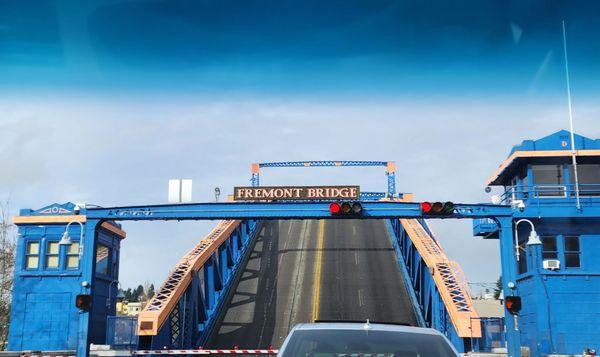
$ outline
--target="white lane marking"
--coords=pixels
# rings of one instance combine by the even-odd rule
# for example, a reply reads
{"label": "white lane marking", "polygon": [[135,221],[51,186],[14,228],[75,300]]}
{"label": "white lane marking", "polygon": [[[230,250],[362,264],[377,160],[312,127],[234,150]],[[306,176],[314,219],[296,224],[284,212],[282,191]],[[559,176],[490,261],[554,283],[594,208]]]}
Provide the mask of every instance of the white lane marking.
{"label": "white lane marking", "polygon": [[356,235],[357,234],[356,230],[356,226],[354,226],[352,227],[353,235]]}
{"label": "white lane marking", "polygon": [[289,221],[288,227],[288,231],[287,235],[289,236],[291,233],[292,225],[294,221]]}
{"label": "white lane marking", "polygon": [[364,306],[364,302],[363,297],[362,289],[358,289],[358,294],[359,306]]}
{"label": "white lane marking", "polygon": [[355,264],[358,265],[359,265],[359,261],[358,252],[354,252],[355,260]]}

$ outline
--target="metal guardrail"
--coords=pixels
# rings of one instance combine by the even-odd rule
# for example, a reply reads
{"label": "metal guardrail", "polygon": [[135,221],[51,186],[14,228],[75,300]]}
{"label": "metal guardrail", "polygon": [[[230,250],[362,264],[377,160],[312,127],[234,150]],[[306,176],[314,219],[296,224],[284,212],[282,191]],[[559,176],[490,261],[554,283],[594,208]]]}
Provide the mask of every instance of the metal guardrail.
{"label": "metal guardrail", "polygon": [[[537,203],[550,203],[558,205],[562,204],[569,205],[575,203],[576,193],[576,188],[574,184],[569,184],[559,185],[550,184],[546,185],[520,186],[507,186],[506,190],[501,196],[501,204],[510,204],[516,200],[522,200]],[[600,184],[579,184],[579,194],[581,202],[590,204],[595,203],[600,204]]]}
{"label": "metal guardrail", "polygon": [[472,324],[477,324],[481,325],[482,335],[480,338],[473,338],[472,341],[473,351],[478,352],[491,352],[493,349],[506,347],[505,327],[504,318],[502,317],[480,317],[471,319]]}
{"label": "metal guardrail", "polygon": [[127,316],[107,316],[107,344],[116,349],[135,349],[137,342],[136,330],[137,326],[137,317]]}

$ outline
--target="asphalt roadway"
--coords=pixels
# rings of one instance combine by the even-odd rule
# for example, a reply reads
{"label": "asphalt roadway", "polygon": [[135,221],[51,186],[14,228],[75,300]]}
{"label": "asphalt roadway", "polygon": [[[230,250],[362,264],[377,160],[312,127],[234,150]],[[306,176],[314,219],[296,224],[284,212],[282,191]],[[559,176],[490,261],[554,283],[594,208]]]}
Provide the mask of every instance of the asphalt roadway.
{"label": "asphalt roadway", "polygon": [[384,221],[368,220],[291,220],[265,222],[237,284],[228,298],[226,309],[207,344],[208,348],[279,348],[290,330],[297,323],[319,320],[366,320],[416,325],[416,320],[403,279]]}

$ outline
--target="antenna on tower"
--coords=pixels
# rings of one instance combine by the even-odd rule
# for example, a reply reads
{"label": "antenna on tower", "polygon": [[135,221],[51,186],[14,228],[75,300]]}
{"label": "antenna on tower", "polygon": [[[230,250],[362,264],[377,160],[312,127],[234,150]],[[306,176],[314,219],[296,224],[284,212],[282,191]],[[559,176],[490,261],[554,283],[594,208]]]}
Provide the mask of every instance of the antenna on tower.
{"label": "antenna on tower", "polygon": [[565,21],[562,19],[563,46],[564,52],[565,68],[567,91],[568,105],[569,117],[570,129],[571,147],[572,163],[573,167],[575,184],[576,204],[577,209],[580,210],[581,208],[580,204],[579,185],[577,165],[575,142],[574,132],[572,104],[570,82],[568,62]]}

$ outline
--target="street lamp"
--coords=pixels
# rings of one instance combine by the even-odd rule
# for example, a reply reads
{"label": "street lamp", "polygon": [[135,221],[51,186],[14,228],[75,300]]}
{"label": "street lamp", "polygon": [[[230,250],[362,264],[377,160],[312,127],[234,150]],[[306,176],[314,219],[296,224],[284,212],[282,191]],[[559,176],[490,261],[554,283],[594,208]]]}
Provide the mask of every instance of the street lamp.
{"label": "street lamp", "polygon": [[519,250],[519,246],[518,231],[517,227],[520,223],[524,222],[528,223],[531,227],[531,231],[529,235],[528,240],[526,244],[529,246],[536,245],[541,245],[542,243],[535,229],[534,225],[530,220],[526,219],[520,219],[522,220],[518,220],[515,224],[515,241],[516,257],[518,262],[520,254]]}
{"label": "street lamp", "polygon": [[106,300],[106,306],[107,308],[110,307],[110,302],[112,294],[112,287],[115,282],[117,286],[117,294],[116,299],[118,302],[120,298],[121,300],[125,297],[122,291],[122,289],[120,289],[121,285],[119,281],[118,280],[114,280],[109,283],[109,292],[108,296]]}
{"label": "street lamp", "polygon": [[79,246],[78,255],[80,260],[83,252],[83,234],[84,228],[83,224],[79,221],[72,221],[67,224],[67,225],[61,239],[58,244],[61,245],[71,245],[72,241],[69,232],[69,228],[71,224],[76,223],[80,225],[80,233]]}

